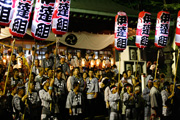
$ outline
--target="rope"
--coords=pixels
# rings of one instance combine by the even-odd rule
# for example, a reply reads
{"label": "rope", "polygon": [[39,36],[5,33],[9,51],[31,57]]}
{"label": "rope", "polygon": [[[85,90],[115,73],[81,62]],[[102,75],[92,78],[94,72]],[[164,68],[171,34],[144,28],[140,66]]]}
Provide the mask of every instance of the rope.
{"label": "rope", "polygon": [[51,43],[41,47],[37,48],[37,49],[41,49],[49,46],[57,42],[55,41]]}
{"label": "rope", "polygon": [[[54,44],[55,43],[57,42],[55,41],[51,43],[40,47],[36,49],[38,50],[49,46]],[[10,45],[5,44],[1,42],[0,43],[0,44],[4,45],[4,46],[12,48],[12,46]],[[23,50],[31,50],[33,48],[23,48]],[[14,47],[16,49],[19,47]]]}

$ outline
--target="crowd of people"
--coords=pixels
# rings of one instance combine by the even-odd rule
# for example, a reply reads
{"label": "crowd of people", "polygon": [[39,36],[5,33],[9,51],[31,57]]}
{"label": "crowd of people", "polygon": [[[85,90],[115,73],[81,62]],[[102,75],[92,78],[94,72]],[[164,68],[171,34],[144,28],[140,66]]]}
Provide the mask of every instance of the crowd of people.
{"label": "crowd of people", "polygon": [[[157,75],[157,78],[154,78],[153,70],[149,66],[145,81],[146,87],[142,92],[141,85],[141,75],[136,71],[134,75],[131,70],[124,71],[122,75],[120,75],[120,79],[118,79],[119,73],[116,65],[111,65],[109,64],[103,67],[102,63],[103,59],[103,55],[98,66],[92,66],[89,58],[89,54],[86,54],[84,66],[82,63],[82,59],[80,50],[74,57],[70,52],[67,56],[56,54],[56,49],[53,49],[52,52],[46,51],[44,60],[38,60],[35,49],[33,48],[29,56],[25,57],[22,49],[18,49],[18,55],[14,54],[10,60],[11,50],[9,50],[4,61],[2,54],[1,53],[0,68],[0,118],[3,120],[47,120],[51,119],[56,120],[80,120],[87,119],[94,120],[96,115],[101,115],[108,116],[110,120],[165,120],[179,120],[180,106],[180,84],[167,81],[165,81],[165,75]],[[93,54],[91,59],[94,59]]]}

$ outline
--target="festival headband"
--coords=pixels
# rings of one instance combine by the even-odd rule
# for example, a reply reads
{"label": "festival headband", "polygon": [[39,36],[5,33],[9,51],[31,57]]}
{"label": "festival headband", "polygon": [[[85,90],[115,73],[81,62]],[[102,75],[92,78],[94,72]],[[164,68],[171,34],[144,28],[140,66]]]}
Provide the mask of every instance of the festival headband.
{"label": "festival headband", "polygon": [[45,83],[49,82],[49,79],[45,80],[42,84],[44,87]]}
{"label": "festival headband", "polygon": [[116,87],[115,85],[115,87],[111,88],[111,92],[118,87]]}
{"label": "festival headband", "polygon": [[139,91],[140,89],[140,87],[135,87],[135,91]]}
{"label": "festival headband", "polygon": [[157,79],[152,82],[159,82],[159,80]]}
{"label": "festival headband", "polygon": [[131,86],[126,86],[126,90],[127,89]]}
{"label": "festival headband", "polygon": [[148,82],[154,82],[152,80],[148,80]]}
{"label": "festival headband", "polygon": [[65,58],[65,56],[61,56],[61,58]]}
{"label": "festival headband", "polygon": [[16,86],[14,87],[13,87],[9,90],[12,91],[18,87]]}
{"label": "festival headband", "polygon": [[25,86],[18,86],[17,88],[18,90],[23,89],[25,89]]}

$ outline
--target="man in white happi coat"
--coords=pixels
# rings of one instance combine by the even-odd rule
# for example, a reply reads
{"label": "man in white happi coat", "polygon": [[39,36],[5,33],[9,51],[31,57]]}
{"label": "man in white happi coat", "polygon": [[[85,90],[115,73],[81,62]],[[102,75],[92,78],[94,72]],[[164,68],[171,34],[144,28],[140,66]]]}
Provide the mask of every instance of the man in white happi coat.
{"label": "man in white happi coat", "polygon": [[153,86],[150,91],[150,95],[151,107],[151,116],[152,120],[155,120],[160,119],[162,112],[162,99],[161,94],[159,90],[160,82],[158,79],[154,79],[156,80],[153,80]]}

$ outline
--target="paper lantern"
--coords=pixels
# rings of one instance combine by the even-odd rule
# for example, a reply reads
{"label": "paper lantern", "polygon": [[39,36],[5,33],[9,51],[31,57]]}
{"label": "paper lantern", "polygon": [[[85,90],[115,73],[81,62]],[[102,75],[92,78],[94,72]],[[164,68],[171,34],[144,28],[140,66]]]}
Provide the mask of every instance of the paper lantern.
{"label": "paper lantern", "polygon": [[99,60],[101,59],[97,59],[96,62],[96,66],[99,67],[101,61]]}
{"label": "paper lantern", "polygon": [[175,42],[178,47],[180,47],[180,10],[178,13],[177,19],[176,32]]}
{"label": "paper lantern", "polygon": [[151,19],[151,14],[148,12],[143,11],[139,13],[137,28],[136,35],[136,43],[135,43],[137,47],[141,48],[145,48],[147,46],[148,42],[149,35],[150,31]]}
{"label": "paper lantern", "polygon": [[7,62],[7,59],[4,57],[3,58],[3,62],[5,66]]}
{"label": "paper lantern", "polygon": [[0,3],[0,25],[3,26],[8,26],[10,23],[12,19],[13,13],[15,6],[15,0],[1,0]]}
{"label": "paper lantern", "polygon": [[47,39],[51,30],[52,18],[54,11],[55,4],[55,0],[50,0],[52,1],[48,0],[46,1],[44,0],[36,0],[36,3],[34,13],[32,24],[31,31],[32,36],[37,40],[43,40]]}
{"label": "paper lantern", "polygon": [[115,65],[114,64],[114,60],[115,59],[111,58],[111,66]]}
{"label": "paper lantern", "polygon": [[54,34],[63,35],[68,31],[69,18],[70,12],[70,0],[56,0],[55,11],[53,16],[52,31]]}
{"label": "paper lantern", "polygon": [[74,68],[71,64],[70,66],[70,70],[73,70]]}
{"label": "paper lantern", "polygon": [[93,58],[91,61],[91,67],[93,68],[95,64],[95,60]]}
{"label": "paper lantern", "polygon": [[82,60],[81,66],[84,67],[85,67],[85,59],[83,57]]}
{"label": "paper lantern", "polygon": [[102,68],[105,68],[106,66],[106,60],[103,60],[102,63]]}
{"label": "paper lantern", "polygon": [[170,13],[165,11],[160,11],[157,15],[156,29],[155,36],[155,46],[159,48],[164,48],[167,44],[168,37],[170,24]]}
{"label": "paper lantern", "polygon": [[125,12],[118,12],[118,13],[115,18],[115,46],[116,50],[117,50],[121,51],[125,49],[127,45],[128,31],[128,18]]}
{"label": "paper lantern", "polygon": [[18,37],[23,37],[26,33],[26,32],[30,18],[33,2],[35,0],[17,0],[16,3],[14,13],[12,20],[10,24],[9,30],[12,35]]}

